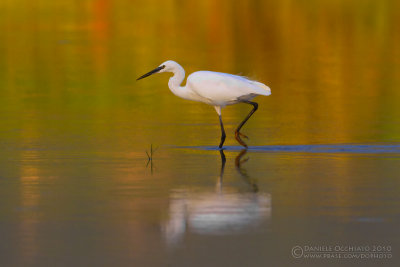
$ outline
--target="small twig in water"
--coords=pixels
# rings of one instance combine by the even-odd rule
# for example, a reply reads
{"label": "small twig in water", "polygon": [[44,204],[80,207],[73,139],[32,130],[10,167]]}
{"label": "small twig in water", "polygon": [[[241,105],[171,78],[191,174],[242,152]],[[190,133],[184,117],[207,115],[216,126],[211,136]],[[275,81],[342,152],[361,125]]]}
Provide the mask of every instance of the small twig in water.
{"label": "small twig in water", "polygon": [[158,147],[153,150],[153,147],[151,143],[150,152],[149,154],[147,151],[146,149],[146,151],[147,157],[148,155],[148,160],[146,166],[146,168],[149,164],[150,162],[151,172],[152,174],[153,172],[153,155],[158,148]]}

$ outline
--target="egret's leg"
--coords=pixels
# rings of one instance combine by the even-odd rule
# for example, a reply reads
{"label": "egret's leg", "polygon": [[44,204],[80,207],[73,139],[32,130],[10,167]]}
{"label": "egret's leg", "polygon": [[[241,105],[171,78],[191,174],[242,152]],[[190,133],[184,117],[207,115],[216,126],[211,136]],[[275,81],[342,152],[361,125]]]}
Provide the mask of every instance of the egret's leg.
{"label": "egret's leg", "polygon": [[238,132],[239,136],[243,137],[247,139],[249,139],[249,137],[244,134],[240,132]]}
{"label": "egret's leg", "polygon": [[225,131],[224,129],[222,120],[221,115],[219,115],[219,119],[221,128],[221,140],[219,146],[220,150],[221,149],[225,140],[226,136]]}
{"label": "egret's leg", "polygon": [[238,142],[243,146],[247,148],[248,147],[246,143],[239,137],[241,136],[246,137],[246,138],[248,137],[239,132],[240,130],[247,121],[258,108],[258,104],[255,102],[247,101],[243,101],[243,103],[245,103],[253,105],[253,108],[243,121],[240,124],[237,128],[235,132],[235,137]]}

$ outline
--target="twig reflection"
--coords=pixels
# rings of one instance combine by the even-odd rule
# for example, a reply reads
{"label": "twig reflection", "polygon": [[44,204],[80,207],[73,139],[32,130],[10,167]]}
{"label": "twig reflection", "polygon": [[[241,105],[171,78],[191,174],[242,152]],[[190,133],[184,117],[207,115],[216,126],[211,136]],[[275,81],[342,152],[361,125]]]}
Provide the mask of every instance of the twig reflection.
{"label": "twig reflection", "polygon": [[148,166],[150,162],[151,175],[152,173],[153,175],[153,155],[158,148],[158,147],[153,150],[153,147],[151,143],[150,152],[149,154],[146,150],[146,152],[148,159],[146,166],[147,169]]}

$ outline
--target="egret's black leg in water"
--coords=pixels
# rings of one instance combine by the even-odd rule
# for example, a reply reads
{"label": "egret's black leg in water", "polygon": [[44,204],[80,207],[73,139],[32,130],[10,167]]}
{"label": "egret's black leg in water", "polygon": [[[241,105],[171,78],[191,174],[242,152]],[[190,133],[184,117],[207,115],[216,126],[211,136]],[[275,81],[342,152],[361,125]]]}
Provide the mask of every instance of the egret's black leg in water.
{"label": "egret's black leg in water", "polygon": [[221,140],[219,146],[220,150],[221,149],[224,143],[226,136],[225,131],[224,129],[222,120],[221,115],[219,115],[219,119],[221,128]]}
{"label": "egret's black leg in water", "polygon": [[247,148],[248,147],[246,143],[240,138],[240,134],[241,136],[248,137],[239,132],[240,130],[247,121],[258,108],[258,104],[256,102],[248,101],[243,101],[241,102],[253,105],[253,108],[243,121],[240,124],[237,128],[235,132],[235,137],[238,142],[243,146]]}

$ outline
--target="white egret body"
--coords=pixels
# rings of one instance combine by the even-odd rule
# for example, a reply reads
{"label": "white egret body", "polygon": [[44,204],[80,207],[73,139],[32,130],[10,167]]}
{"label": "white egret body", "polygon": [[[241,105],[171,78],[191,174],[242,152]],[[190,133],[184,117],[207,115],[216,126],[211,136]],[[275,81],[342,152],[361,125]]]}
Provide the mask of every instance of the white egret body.
{"label": "white egret body", "polygon": [[239,136],[248,137],[239,132],[241,128],[257,109],[259,104],[250,101],[255,97],[259,95],[269,96],[272,93],[269,87],[259,82],[250,80],[244,77],[230,74],[208,71],[198,71],[189,75],[185,86],[181,86],[185,76],[185,71],[176,61],[168,60],[155,69],[138,78],[137,80],[147,77],[155,73],[170,72],[175,73],[169,80],[168,85],[171,91],[176,95],[184,99],[202,102],[214,106],[219,116],[222,134],[219,148],[222,148],[226,136],[223,125],[221,115],[221,108],[230,105],[238,103],[247,103],[253,105],[253,109],[237,128],[235,132],[235,136],[240,145],[247,146]]}

